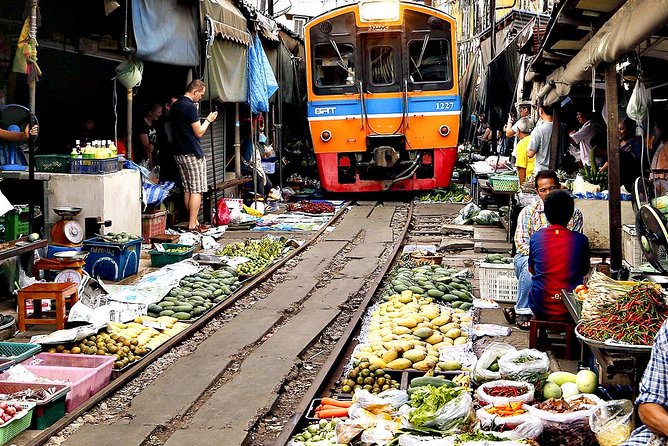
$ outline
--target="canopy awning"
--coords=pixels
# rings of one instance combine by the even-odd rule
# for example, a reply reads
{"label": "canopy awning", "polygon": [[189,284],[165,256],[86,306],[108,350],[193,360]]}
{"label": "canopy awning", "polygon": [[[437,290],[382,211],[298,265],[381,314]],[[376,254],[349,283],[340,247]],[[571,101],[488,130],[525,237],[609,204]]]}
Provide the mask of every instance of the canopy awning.
{"label": "canopy awning", "polygon": [[665,26],[668,21],[668,0],[628,0],[599,30],[585,45],[566,66],[556,70],[547,78],[549,89],[545,94],[543,103],[550,105],[556,102],[562,97],[568,95],[573,85],[591,79],[591,69],[596,67],[601,63],[613,63],[625,54],[631,51],[654,34],[658,30]]}
{"label": "canopy awning", "polygon": [[247,22],[244,16],[234,4],[229,0],[203,0],[200,2],[201,16],[205,21],[207,16],[209,17],[215,36],[241,44],[248,46],[250,43],[250,35],[247,30]]}

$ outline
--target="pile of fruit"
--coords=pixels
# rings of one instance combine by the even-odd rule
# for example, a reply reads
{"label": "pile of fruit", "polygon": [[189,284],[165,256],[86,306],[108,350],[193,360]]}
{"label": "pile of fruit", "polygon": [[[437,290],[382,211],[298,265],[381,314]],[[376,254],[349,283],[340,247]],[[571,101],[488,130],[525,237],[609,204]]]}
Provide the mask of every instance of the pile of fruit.
{"label": "pile of fruit", "polygon": [[6,423],[10,421],[19,413],[23,411],[23,408],[20,403],[15,403],[11,404],[5,401],[0,402],[0,419],[2,424]]}
{"label": "pile of fruit", "polygon": [[451,309],[434,303],[433,298],[416,295],[410,290],[406,290],[392,296],[372,313],[365,338],[355,355],[357,359],[363,359],[381,369],[403,370],[409,368],[423,371],[434,370],[438,365],[440,369],[452,371],[457,369],[454,364],[439,364],[439,348],[449,346],[466,344],[469,338],[464,331],[470,327],[472,316],[460,309]]}
{"label": "pile of fruit", "polygon": [[123,232],[115,233],[111,232],[104,235],[98,235],[98,241],[110,243],[114,243],[121,244],[141,238],[142,237],[128,232]]}
{"label": "pile of fruit", "polygon": [[240,264],[235,271],[240,275],[245,276],[252,276],[266,269],[273,261],[281,256],[287,245],[288,240],[283,237],[279,238],[268,236],[258,240],[248,240],[227,245],[222,249],[216,252],[217,255],[231,257],[246,257],[250,261]]}
{"label": "pile of fruit", "polygon": [[316,444],[320,445],[325,444],[337,444],[336,425],[342,420],[335,418],[329,421],[325,420],[321,420],[317,423],[310,425],[299,434],[293,437],[292,443],[300,445],[304,444],[309,445]]}
{"label": "pile of fruit", "polygon": [[471,308],[473,299],[471,284],[459,270],[447,268],[440,265],[424,265],[410,269],[406,267],[398,267],[391,282],[391,288],[386,289],[384,296],[388,299],[391,295],[408,290],[418,297],[429,297],[444,302],[453,308],[467,310]]}
{"label": "pile of fruit", "polygon": [[580,171],[582,178],[588,183],[600,186],[601,191],[608,189],[608,171],[602,171],[597,167],[596,163],[596,159],[594,153],[594,149],[591,149],[589,154],[590,162],[589,166],[584,166]]}
{"label": "pile of fruit", "polygon": [[187,246],[178,246],[176,247],[171,247],[167,249],[164,250],[164,252],[171,253],[183,253],[188,251],[192,249],[191,247]]}
{"label": "pile of fruit", "polygon": [[301,212],[305,213],[314,214],[335,213],[335,208],[331,204],[325,203],[315,203],[305,200],[298,203],[289,203],[287,206],[287,210],[291,212]]}
{"label": "pile of fruit", "polygon": [[206,269],[196,274],[185,277],[180,281],[178,286],[170,290],[169,294],[156,304],[148,305],[148,315],[152,317],[169,316],[181,320],[190,320],[198,318],[216,304],[226,299],[242,285],[238,280],[237,271],[233,268],[226,267],[216,270]]}
{"label": "pile of fruit", "polygon": [[372,364],[368,359],[364,358],[360,360],[353,361],[353,368],[346,374],[346,378],[341,381],[342,385],[341,390],[344,393],[352,393],[358,389],[363,389],[375,394],[392,388],[399,389],[400,385],[399,381],[393,379],[391,375],[386,373],[378,364]]}
{"label": "pile of fruit", "polygon": [[484,258],[484,263],[501,264],[508,264],[512,263],[513,259],[510,257],[506,256],[502,254],[489,254]]}

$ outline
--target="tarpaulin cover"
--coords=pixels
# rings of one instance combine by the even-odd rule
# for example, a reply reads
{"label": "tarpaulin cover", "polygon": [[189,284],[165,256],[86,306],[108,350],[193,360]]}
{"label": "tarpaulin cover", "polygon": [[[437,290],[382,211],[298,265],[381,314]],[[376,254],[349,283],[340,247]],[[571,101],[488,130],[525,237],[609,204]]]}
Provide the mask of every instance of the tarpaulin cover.
{"label": "tarpaulin cover", "polygon": [[208,15],[211,18],[213,26],[213,30],[217,37],[245,45],[250,45],[250,35],[247,30],[247,22],[244,16],[234,4],[229,0],[204,0],[200,2],[201,16],[204,21]]}
{"label": "tarpaulin cover", "polygon": [[253,114],[269,111],[269,99],[278,89],[278,84],[258,36],[257,35],[248,52],[248,61],[249,81],[248,92],[249,96],[247,101],[250,105]]}
{"label": "tarpaulin cover", "polygon": [[132,5],[133,26],[137,48],[137,57],[143,60],[182,66],[193,66],[199,64],[199,59],[197,29],[197,11],[195,7],[176,0],[133,0]]}
{"label": "tarpaulin cover", "polygon": [[486,80],[486,93],[484,97],[484,109],[488,117],[488,121],[492,129],[501,129],[507,120],[508,113],[510,112],[515,101],[514,93],[520,69],[519,62],[519,55],[514,47],[511,45],[505,48],[487,67]]}
{"label": "tarpaulin cover", "polygon": [[247,66],[246,62],[248,50],[246,46],[237,43],[233,41],[216,38],[209,50],[211,57],[207,62],[211,66],[204,70],[204,82],[207,87],[204,100],[208,100],[210,94],[213,99],[223,102],[242,103],[247,101],[247,92],[248,88],[247,79]]}

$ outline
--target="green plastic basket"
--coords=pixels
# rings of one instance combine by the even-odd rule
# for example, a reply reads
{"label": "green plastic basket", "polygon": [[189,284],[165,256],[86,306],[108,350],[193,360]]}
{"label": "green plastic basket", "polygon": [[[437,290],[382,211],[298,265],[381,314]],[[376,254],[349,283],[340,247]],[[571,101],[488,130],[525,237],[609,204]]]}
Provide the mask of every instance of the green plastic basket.
{"label": "green plastic basket", "polygon": [[35,170],[40,172],[61,173],[70,173],[70,165],[71,155],[55,154],[45,154],[43,155],[35,155]]}
{"label": "green plastic basket", "polygon": [[162,267],[166,265],[176,263],[182,260],[192,257],[194,249],[195,248],[190,246],[181,244],[172,244],[166,243],[162,245],[165,250],[170,249],[184,247],[189,248],[188,250],[181,252],[174,252],[174,253],[155,250],[150,251],[152,267]]}
{"label": "green plastic basket", "polygon": [[[25,430],[30,426],[35,405],[35,403],[29,402],[18,402],[23,409],[19,414],[5,424],[0,426],[0,446],[5,444]],[[17,403],[14,401],[8,401],[9,404]]]}
{"label": "green plastic basket", "polygon": [[508,176],[505,175],[501,176],[494,176],[489,179],[490,183],[492,187],[495,191],[506,192],[517,192],[519,189],[519,178],[516,176]]}
{"label": "green plastic basket", "polygon": [[40,352],[41,350],[41,346],[37,344],[5,342],[0,342],[0,357],[15,361],[17,363],[22,361]]}
{"label": "green plastic basket", "polygon": [[30,425],[30,429],[35,430],[42,430],[49,427],[62,418],[63,418],[66,412],[66,397],[71,388],[68,384],[35,383],[8,382],[0,381],[0,394],[10,395],[30,389],[34,390],[43,389],[45,390],[50,389],[55,392],[44,400],[34,401],[29,401],[35,404],[33,411],[32,420]]}

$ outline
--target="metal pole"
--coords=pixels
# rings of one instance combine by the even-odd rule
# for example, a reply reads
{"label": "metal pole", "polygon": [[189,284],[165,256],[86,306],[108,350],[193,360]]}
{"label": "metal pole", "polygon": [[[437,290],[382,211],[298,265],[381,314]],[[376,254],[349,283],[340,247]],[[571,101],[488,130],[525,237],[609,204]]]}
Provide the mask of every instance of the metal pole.
{"label": "metal pole", "polygon": [[560,122],[561,120],[560,114],[559,103],[555,103],[553,109],[553,121],[552,132],[550,142],[550,153],[549,168],[552,170],[556,170],[559,145],[560,132],[561,128]]}
{"label": "metal pole", "polygon": [[[31,0],[31,12],[30,21],[29,38],[30,42],[36,42],[37,34],[37,16],[38,0]],[[30,112],[34,114],[36,106],[36,87],[37,75],[34,71],[28,80],[29,86],[29,104]],[[33,72],[35,69],[33,66]]]}
{"label": "metal pole", "polygon": [[491,46],[491,60],[495,59],[496,53],[496,0],[490,0],[490,9],[489,14],[491,35],[490,36],[491,42],[490,40]]}
{"label": "metal pole", "polygon": [[[277,100],[278,116],[278,122],[274,124],[276,129],[274,142],[276,149],[276,153],[278,158],[279,178],[279,184],[280,194],[282,197],[283,183],[283,174],[282,151],[282,133],[283,111],[283,88],[282,84],[283,80],[282,73],[282,64],[287,62],[283,60],[281,49],[286,49],[281,46],[278,53],[278,80],[279,88]],[[288,59],[287,63],[292,63],[292,61]],[[282,40],[280,45],[283,45]]]}
{"label": "metal pole", "polygon": [[[213,208],[217,210],[217,186],[216,167],[214,143],[213,125],[211,122],[209,128],[211,147],[212,177],[213,175],[213,197],[212,204],[209,208],[209,212],[207,214],[211,219],[211,209]],[[214,111],[213,105],[212,92],[210,87],[211,81],[211,62],[208,60],[211,56],[209,50],[213,44],[207,35],[206,61],[207,67],[207,80],[208,82],[207,89],[209,93],[208,98],[210,112]],[[225,166],[225,161],[223,158],[223,166]],[[223,176],[224,174],[224,167],[223,169]]]}
{"label": "metal pole", "polygon": [[[34,232],[35,222],[34,214],[35,202],[33,194],[35,186],[35,150],[34,137],[29,133],[29,138],[28,140],[29,148],[28,159],[29,163],[28,172],[31,191],[29,203],[29,233]],[[29,78],[29,105],[30,113],[28,127],[29,125],[29,132],[32,128],[33,120],[36,108],[36,87],[37,77],[36,68],[32,66],[32,74]],[[31,0],[31,13],[30,20],[29,39],[31,43],[36,42],[37,34],[37,16],[38,0]],[[48,213],[48,209],[44,209],[44,216]]]}
{"label": "metal pole", "polygon": [[619,118],[618,109],[618,102],[617,77],[615,65],[611,64],[605,70],[605,95],[608,115],[607,128],[607,141],[608,163],[609,216],[610,264],[613,277],[622,269],[622,246],[621,223],[621,194],[620,190],[621,184],[618,129]]}
{"label": "metal pole", "polygon": [[241,177],[241,156],[240,149],[241,145],[240,130],[240,116],[239,103],[235,103],[235,123],[234,146],[235,168],[235,175],[237,179]]}
{"label": "metal pole", "polygon": [[126,158],[132,161],[133,157],[133,146],[132,148],[133,131],[132,127],[133,123],[132,115],[133,111],[133,92],[132,88],[127,90],[127,143],[126,145],[127,149]]}

